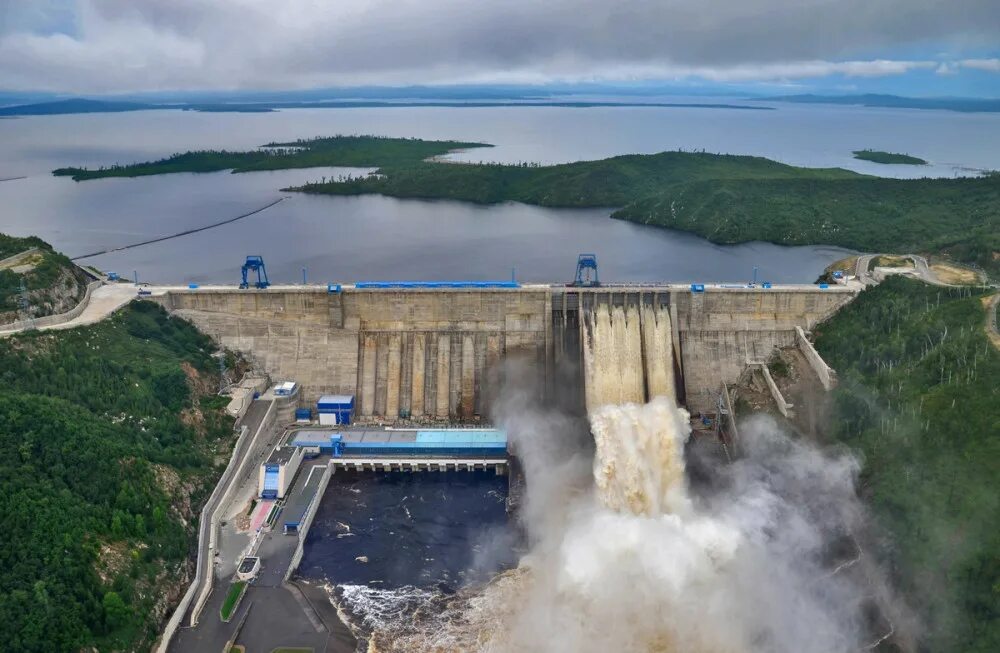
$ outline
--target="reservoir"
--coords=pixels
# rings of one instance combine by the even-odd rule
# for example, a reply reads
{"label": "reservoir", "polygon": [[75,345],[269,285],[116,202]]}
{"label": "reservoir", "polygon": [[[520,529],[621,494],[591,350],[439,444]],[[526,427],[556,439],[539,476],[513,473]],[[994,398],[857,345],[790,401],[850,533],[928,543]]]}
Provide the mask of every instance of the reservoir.
{"label": "reservoir", "polygon": [[[51,169],[64,166],[96,166],[151,160],[189,149],[246,149],[269,141],[348,133],[484,141],[497,147],[453,154],[451,160],[549,163],[682,148],[765,156],[790,164],[822,167],[839,166],[871,174],[903,176],[951,176],[1000,166],[1000,115],[929,111],[773,104],[774,110],[630,107],[569,108],[553,107],[450,108],[433,107],[291,110],[253,114],[168,111],[32,117],[0,120],[0,179],[18,178],[0,182],[0,231],[14,235],[38,235],[71,256],[112,248],[225,220],[255,210],[283,196],[279,188],[321,178],[367,172],[359,169],[306,169],[233,175],[226,172],[78,182],[50,176]],[[510,279],[512,271],[520,281],[569,281],[578,252],[597,253],[602,281],[747,281],[757,265],[760,281],[809,282],[845,251],[829,247],[781,247],[760,243],[721,247],[691,235],[608,219],[612,209],[549,209],[513,204],[482,206],[444,201],[401,200],[377,196],[331,197],[293,195],[272,208],[237,222],[181,238],[80,261],[152,282],[236,282],[246,254],[263,255],[273,282],[301,282],[304,267],[310,282],[392,279]],[[930,166],[884,166],[852,159],[851,150],[866,147],[910,153],[932,161]]]}

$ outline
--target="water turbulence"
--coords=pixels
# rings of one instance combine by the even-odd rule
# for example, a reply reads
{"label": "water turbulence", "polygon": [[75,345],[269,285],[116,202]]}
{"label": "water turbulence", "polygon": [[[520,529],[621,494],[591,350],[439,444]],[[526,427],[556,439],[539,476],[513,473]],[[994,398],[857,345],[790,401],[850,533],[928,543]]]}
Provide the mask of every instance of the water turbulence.
{"label": "water turbulence", "polygon": [[821,653],[862,650],[872,633],[863,623],[865,601],[880,591],[869,575],[855,572],[865,564],[860,554],[850,564],[827,556],[829,541],[858,522],[861,511],[853,490],[858,465],[851,457],[829,455],[782,435],[773,422],[759,419],[743,426],[745,457],[717,470],[720,489],[704,496],[691,494],[685,474],[685,443],[691,434],[688,413],[675,404],[670,318],[666,308],[597,306],[583,335],[587,413],[596,447],[591,461],[573,450],[564,424],[543,409],[530,410],[515,401],[504,421],[523,458],[528,488],[522,515],[532,548],[516,569],[502,573],[484,585],[447,596],[427,596],[403,618],[372,622],[368,651],[595,652],[599,651],[704,652],[759,651]]}

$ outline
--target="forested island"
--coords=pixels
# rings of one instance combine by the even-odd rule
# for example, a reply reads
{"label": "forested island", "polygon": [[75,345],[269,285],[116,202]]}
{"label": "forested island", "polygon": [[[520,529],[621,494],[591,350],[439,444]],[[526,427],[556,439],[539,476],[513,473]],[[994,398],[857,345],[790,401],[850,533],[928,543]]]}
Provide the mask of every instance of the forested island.
{"label": "forested island", "polygon": [[57,332],[32,332],[0,339],[0,554],[0,639],[3,650],[38,652],[150,650],[166,616],[190,581],[198,509],[216,482],[233,442],[232,421],[223,411],[227,398],[217,396],[218,366],[212,341],[181,318],[170,317],[157,305],[141,301],[92,326]]}
{"label": "forested island", "polygon": [[491,146],[484,143],[449,141],[429,141],[417,139],[370,136],[340,136],[326,138],[268,143],[255,150],[240,152],[217,150],[193,151],[175,155],[156,161],[90,169],[73,167],[61,168],[52,171],[55,176],[70,176],[76,181],[113,177],[133,177],[184,172],[204,173],[231,170],[235,173],[270,170],[332,166],[375,167],[387,164],[414,164],[428,158],[443,155],[456,150]]}
{"label": "forested island", "polygon": [[690,232],[724,245],[759,240],[788,245],[827,244],[868,251],[932,253],[979,266],[994,276],[1000,273],[1000,176],[995,174],[977,178],[900,180],[869,176],[838,168],[828,169],[795,167],[760,157],[676,151],[649,155],[625,155],[601,160],[542,166],[534,164],[459,164],[428,160],[455,150],[484,147],[488,144],[356,136],[339,136],[287,143],[274,143],[250,152],[189,152],[158,161],[93,170],[67,167],[53,172],[79,180],[180,172],[203,172],[231,169],[235,172],[319,166],[358,166],[379,168],[375,174],[319,181],[282,190],[321,194],[347,195],[378,194],[404,198],[449,199],[483,203],[514,201],[549,207],[605,207],[616,209],[611,217]]}
{"label": "forested island", "polygon": [[854,158],[857,159],[883,164],[927,165],[926,160],[906,154],[894,153],[869,149],[853,151]]}

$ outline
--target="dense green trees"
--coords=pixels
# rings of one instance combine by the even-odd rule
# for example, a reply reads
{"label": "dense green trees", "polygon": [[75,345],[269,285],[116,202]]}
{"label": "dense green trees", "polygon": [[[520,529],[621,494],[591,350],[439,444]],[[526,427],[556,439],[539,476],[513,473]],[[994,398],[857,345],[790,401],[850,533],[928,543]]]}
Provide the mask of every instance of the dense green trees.
{"label": "dense green trees", "polygon": [[40,252],[31,262],[34,268],[21,275],[9,269],[0,269],[0,324],[16,320],[17,301],[22,281],[28,291],[36,316],[50,314],[52,307],[62,305],[55,296],[66,297],[74,304],[83,296],[88,279],[67,257],[53,250],[49,244],[36,237],[18,238],[0,234],[0,260],[33,248],[39,248]]}
{"label": "dense green trees", "polygon": [[[32,333],[0,340],[0,534],[0,649],[14,651],[76,651],[93,646],[102,650],[147,648],[159,627],[150,614],[168,586],[181,582],[181,566],[193,547],[196,508],[219,472],[213,460],[231,444],[231,421],[223,415],[212,395],[202,395],[186,376],[211,379],[217,370],[211,341],[183,320],[171,318],[155,304],[137,303],[98,325],[50,334]],[[204,418],[194,419],[192,407],[199,407]]]}
{"label": "dense green trees", "polygon": [[894,277],[864,293],[817,330],[816,348],[841,377],[830,422],[833,437],[863,455],[862,490],[887,537],[878,553],[888,563],[898,585],[925,625],[926,651],[1000,651],[1000,361],[1000,354],[988,341],[984,333],[985,317],[979,292],[966,288],[939,288],[901,277]]}
{"label": "dense green trees", "polygon": [[111,177],[132,177],[182,172],[211,172],[230,169],[234,172],[332,166],[374,167],[384,164],[414,162],[427,158],[445,154],[452,150],[488,146],[484,144],[452,141],[429,141],[414,139],[367,136],[336,136],[283,143],[268,143],[260,149],[243,152],[219,151],[197,151],[181,153],[156,161],[95,169],[75,168],[62,168],[52,171],[56,176],[70,176],[77,181]]}

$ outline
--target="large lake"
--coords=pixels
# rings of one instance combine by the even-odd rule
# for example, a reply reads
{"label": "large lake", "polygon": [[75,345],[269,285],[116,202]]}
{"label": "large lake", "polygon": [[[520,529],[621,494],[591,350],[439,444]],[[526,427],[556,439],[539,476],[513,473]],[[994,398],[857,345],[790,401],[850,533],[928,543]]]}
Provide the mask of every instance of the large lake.
{"label": "large lake", "polygon": [[[951,176],[985,168],[1000,168],[1000,115],[872,108],[808,106],[771,103],[773,111],[686,108],[557,108],[553,107],[320,109],[254,114],[229,114],[170,111],[35,117],[0,120],[0,178],[27,177],[0,182],[0,231],[18,235],[38,234],[72,257],[235,217],[281,197],[280,187],[349,171],[320,169],[240,174],[182,174],[132,179],[107,179],[79,183],[49,175],[55,167],[104,165],[142,161],[196,148],[249,148],[268,141],[347,133],[486,141],[497,147],[452,155],[455,160],[558,162],[678,149],[760,155],[796,165],[849,168],[871,174],[902,176]],[[811,282],[828,263],[842,256],[843,250],[827,247],[781,247],[760,243],[723,248],[686,234],[610,220],[610,209],[558,210],[511,204],[484,207],[461,203],[402,200],[374,196],[346,198],[295,195],[264,212],[226,226],[144,247],[87,259],[82,262],[155,282],[236,282],[244,255],[263,254],[273,281],[301,281],[304,266],[311,282],[375,279],[509,279],[512,267],[523,281],[568,281],[579,252],[597,253],[603,280],[743,281],[759,266],[759,278],[780,282]],[[867,147],[912,153],[931,161],[930,167],[884,166],[853,160],[851,150]]]}

